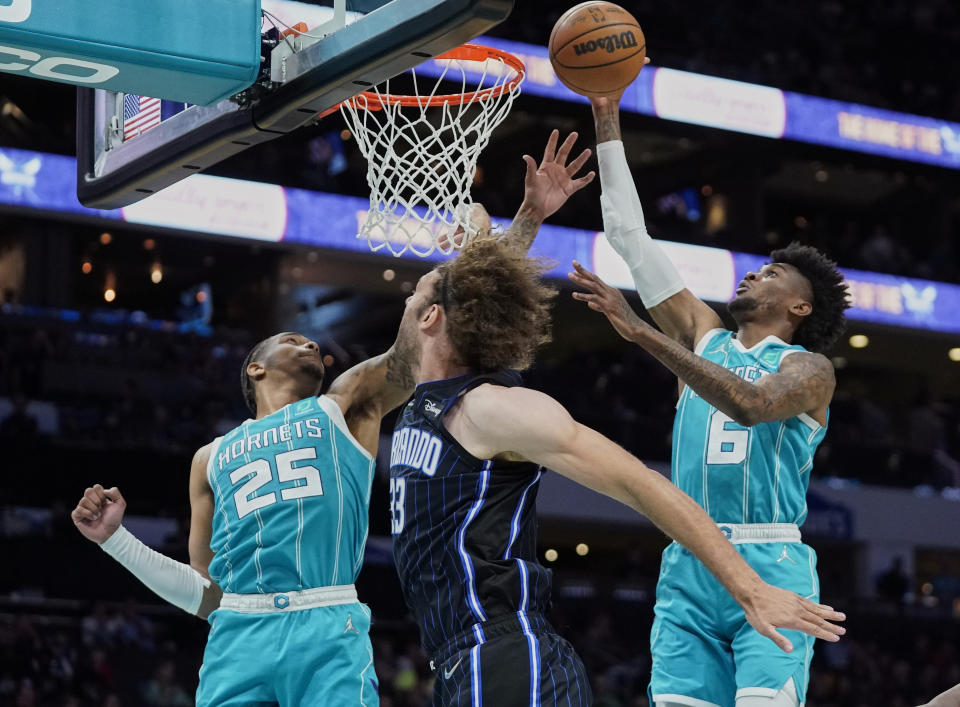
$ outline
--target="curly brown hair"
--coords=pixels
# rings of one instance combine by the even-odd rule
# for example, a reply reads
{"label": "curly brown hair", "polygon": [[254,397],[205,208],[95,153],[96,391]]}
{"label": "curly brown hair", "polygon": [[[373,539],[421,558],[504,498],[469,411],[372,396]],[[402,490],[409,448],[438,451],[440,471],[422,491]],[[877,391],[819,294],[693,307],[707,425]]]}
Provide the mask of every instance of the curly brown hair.
{"label": "curly brown hair", "polygon": [[456,258],[439,266],[440,279],[437,284],[434,301],[443,307],[448,321],[447,334],[462,363],[473,370],[486,371],[505,369],[523,370],[532,365],[538,347],[550,341],[551,304],[558,291],[542,283],[542,275],[549,267],[544,261],[528,257],[522,252],[503,241],[488,237],[477,239],[466,245]]}

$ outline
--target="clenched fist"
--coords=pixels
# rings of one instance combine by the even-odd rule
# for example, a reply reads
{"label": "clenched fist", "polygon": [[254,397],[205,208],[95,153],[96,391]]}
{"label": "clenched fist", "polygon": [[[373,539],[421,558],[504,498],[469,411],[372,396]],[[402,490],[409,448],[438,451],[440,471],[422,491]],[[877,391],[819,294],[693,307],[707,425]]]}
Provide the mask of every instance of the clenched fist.
{"label": "clenched fist", "polygon": [[71,518],[82,535],[92,541],[102,545],[121,525],[126,505],[125,501],[117,488],[104,489],[102,485],[97,484],[86,489],[83,496],[71,514]]}

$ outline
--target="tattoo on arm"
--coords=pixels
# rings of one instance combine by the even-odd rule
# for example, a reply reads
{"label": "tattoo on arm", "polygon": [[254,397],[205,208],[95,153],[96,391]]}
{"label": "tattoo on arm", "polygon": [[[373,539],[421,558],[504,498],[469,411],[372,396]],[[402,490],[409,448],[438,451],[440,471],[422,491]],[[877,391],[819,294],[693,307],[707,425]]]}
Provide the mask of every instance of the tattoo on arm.
{"label": "tattoo on arm", "polygon": [[703,399],[741,424],[748,425],[792,417],[827,403],[832,394],[835,382],[832,366],[826,358],[815,354],[796,354],[786,359],[777,373],[766,376],[755,383],[748,382],[725,368],[701,357],[653,329],[641,333],[637,342],[674,373]]}
{"label": "tattoo on arm", "polygon": [[529,250],[536,236],[543,219],[532,209],[522,205],[515,216],[505,236],[506,241],[515,248],[521,249],[525,252]]}
{"label": "tattoo on arm", "polygon": [[600,106],[593,105],[593,112],[597,139],[597,143],[619,140],[622,140],[619,117],[619,103],[612,101],[608,101]]}

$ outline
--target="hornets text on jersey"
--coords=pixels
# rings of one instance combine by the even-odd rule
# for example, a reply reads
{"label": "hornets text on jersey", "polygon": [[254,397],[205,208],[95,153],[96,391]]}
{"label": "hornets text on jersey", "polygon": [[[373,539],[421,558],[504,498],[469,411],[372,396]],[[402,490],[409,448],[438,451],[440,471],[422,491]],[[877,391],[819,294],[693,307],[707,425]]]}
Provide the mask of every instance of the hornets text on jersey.
{"label": "hornets text on jersey", "polygon": [[[785,523],[802,524],[807,512],[805,497],[815,452],[827,430],[806,414],[745,428],[711,405],[687,386],[679,398],[673,429],[672,474],[673,482],[700,504],[715,521],[722,523]],[[729,330],[715,329],[702,336],[695,353],[752,382],[777,371],[785,357],[806,350],[798,345],[790,345],[771,335],[748,349]]]}
{"label": "hornets text on jersey", "polygon": [[340,409],[332,399],[322,395],[295,402],[259,420],[248,420],[213,443],[207,468],[208,479],[215,498],[211,544],[214,555],[209,567],[210,576],[226,593],[249,594],[293,591],[354,583],[361,565],[368,531],[368,513],[374,459],[351,435]]}
{"label": "hornets text on jersey", "polygon": [[391,519],[394,538],[394,556],[405,598],[420,627],[423,647],[431,657],[453,638],[478,625],[506,615],[545,613],[550,599],[550,571],[537,563],[535,501],[542,470],[535,464],[473,458],[447,431],[441,417],[464,393],[485,382],[511,387],[520,384],[520,376],[512,371],[485,374],[472,374],[421,384],[399,418],[394,432],[390,462]]}

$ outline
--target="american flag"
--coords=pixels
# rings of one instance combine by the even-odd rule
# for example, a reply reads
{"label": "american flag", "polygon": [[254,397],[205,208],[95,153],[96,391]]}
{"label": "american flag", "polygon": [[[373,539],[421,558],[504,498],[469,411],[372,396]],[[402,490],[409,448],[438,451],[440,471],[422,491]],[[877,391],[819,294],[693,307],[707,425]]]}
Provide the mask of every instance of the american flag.
{"label": "american flag", "polygon": [[125,94],[123,108],[124,124],[124,134],[123,139],[127,140],[151,129],[161,123],[161,99],[129,94]]}

